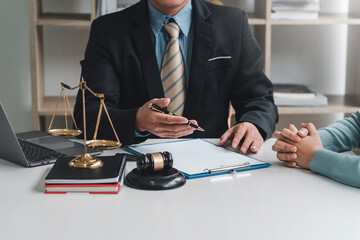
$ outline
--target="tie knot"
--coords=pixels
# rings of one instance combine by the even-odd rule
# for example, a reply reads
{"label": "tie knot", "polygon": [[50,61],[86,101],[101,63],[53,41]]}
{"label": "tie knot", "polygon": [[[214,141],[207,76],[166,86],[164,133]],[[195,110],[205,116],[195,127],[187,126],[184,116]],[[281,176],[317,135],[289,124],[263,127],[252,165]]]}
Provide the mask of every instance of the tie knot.
{"label": "tie knot", "polygon": [[164,27],[171,37],[172,38],[178,38],[180,33],[180,29],[178,25],[174,22],[170,22],[170,23],[163,25]]}

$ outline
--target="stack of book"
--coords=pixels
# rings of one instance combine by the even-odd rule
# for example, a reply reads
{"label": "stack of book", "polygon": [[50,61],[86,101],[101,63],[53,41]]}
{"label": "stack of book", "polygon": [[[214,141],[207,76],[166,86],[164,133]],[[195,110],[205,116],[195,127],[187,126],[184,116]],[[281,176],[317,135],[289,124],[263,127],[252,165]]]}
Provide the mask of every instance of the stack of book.
{"label": "stack of book", "polygon": [[122,184],[126,160],[126,154],[117,154],[114,156],[98,157],[105,163],[101,168],[91,169],[69,167],[68,162],[74,158],[72,157],[59,157],[53,167],[45,179],[45,193],[57,193],[80,192],[86,192],[96,194],[117,194],[119,191]]}
{"label": "stack of book", "polygon": [[274,101],[277,106],[288,106],[309,107],[313,107],[326,106],[328,102],[327,97],[320,93],[313,90],[306,85],[296,84],[273,84],[274,88]]}
{"label": "stack of book", "polygon": [[318,19],[319,15],[320,7],[320,0],[280,0],[282,1],[272,0],[272,8],[271,19],[280,19],[303,20],[314,20]]}

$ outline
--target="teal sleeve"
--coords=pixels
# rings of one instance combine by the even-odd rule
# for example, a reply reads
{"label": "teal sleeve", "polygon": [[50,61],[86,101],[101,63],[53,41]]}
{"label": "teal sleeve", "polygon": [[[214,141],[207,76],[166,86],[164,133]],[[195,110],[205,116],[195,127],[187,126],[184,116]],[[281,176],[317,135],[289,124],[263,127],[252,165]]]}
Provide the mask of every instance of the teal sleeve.
{"label": "teal sleeve", "polygon": [[352,114],[350,117],[343,120],[338,121],[330,126],[320,129],[319,130],[320,137],[324,148],[337,152],[348,151],[354,149],[359,148],[360,144],[360,110],[356,114]]}
{"label": "teal sleeve", "polygon": [[341,183],[349,185],[355,187],[360,188],[360,157],[351,155],[337,153],[326,149],[320,149],[315,152],[314,158],[310,164],[310,169],[314,172],[323,175]]}

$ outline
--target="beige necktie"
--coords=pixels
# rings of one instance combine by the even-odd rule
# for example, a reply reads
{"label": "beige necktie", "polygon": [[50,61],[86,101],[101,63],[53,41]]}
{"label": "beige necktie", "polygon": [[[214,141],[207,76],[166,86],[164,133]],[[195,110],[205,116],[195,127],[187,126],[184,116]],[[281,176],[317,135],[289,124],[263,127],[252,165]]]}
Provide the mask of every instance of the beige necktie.
{"label": "beige necktie", "polygon": [[170,103],[167,107],[168,111],[172,112],[178,115],[182,115],[183,114],[185,98],[185,71],[183,58],[180,50],[179,43],[179,35],[180,31],[179,27],[174,21],[163,26],[167,31],[171,37],[167,45],[163,59],[161,71],[161,78],[165,97],[170,99]]}

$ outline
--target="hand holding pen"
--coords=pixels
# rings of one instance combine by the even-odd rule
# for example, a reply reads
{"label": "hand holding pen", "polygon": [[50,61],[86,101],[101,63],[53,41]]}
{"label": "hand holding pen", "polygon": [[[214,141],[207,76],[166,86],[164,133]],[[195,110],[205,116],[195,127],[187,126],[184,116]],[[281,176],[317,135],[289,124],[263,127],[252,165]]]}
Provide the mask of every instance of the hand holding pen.
{"label": "hand holding pen", "polygon": [[[163,108],[155,104],[151,103],[150,102],[149,107],[150,109],[157,112],[169,115],[177,116],[175,114],[166,110],[166,108]],[[185,124],[192,127],[196,129],[197,130],[201,131],[205,131],[204,129],[197,125],[189,121]]]}
{"label": "hand holding pen", "polygon": [[189,120],[185,117],[167,114],[165,112],[161,112],[162,114],[158,111],[153,110],[149,108],[150,104],[154,104],[165,111],[171,99],[165,98],[160,99],[153,99],[149,101],[139,108],[136,114],[136,130],[140,133],[144,131],[152,133],[160,137],[167,138],[176,138],[186,136],[192,134],[196,129],[189,125],[197,125],[196,120]]}

